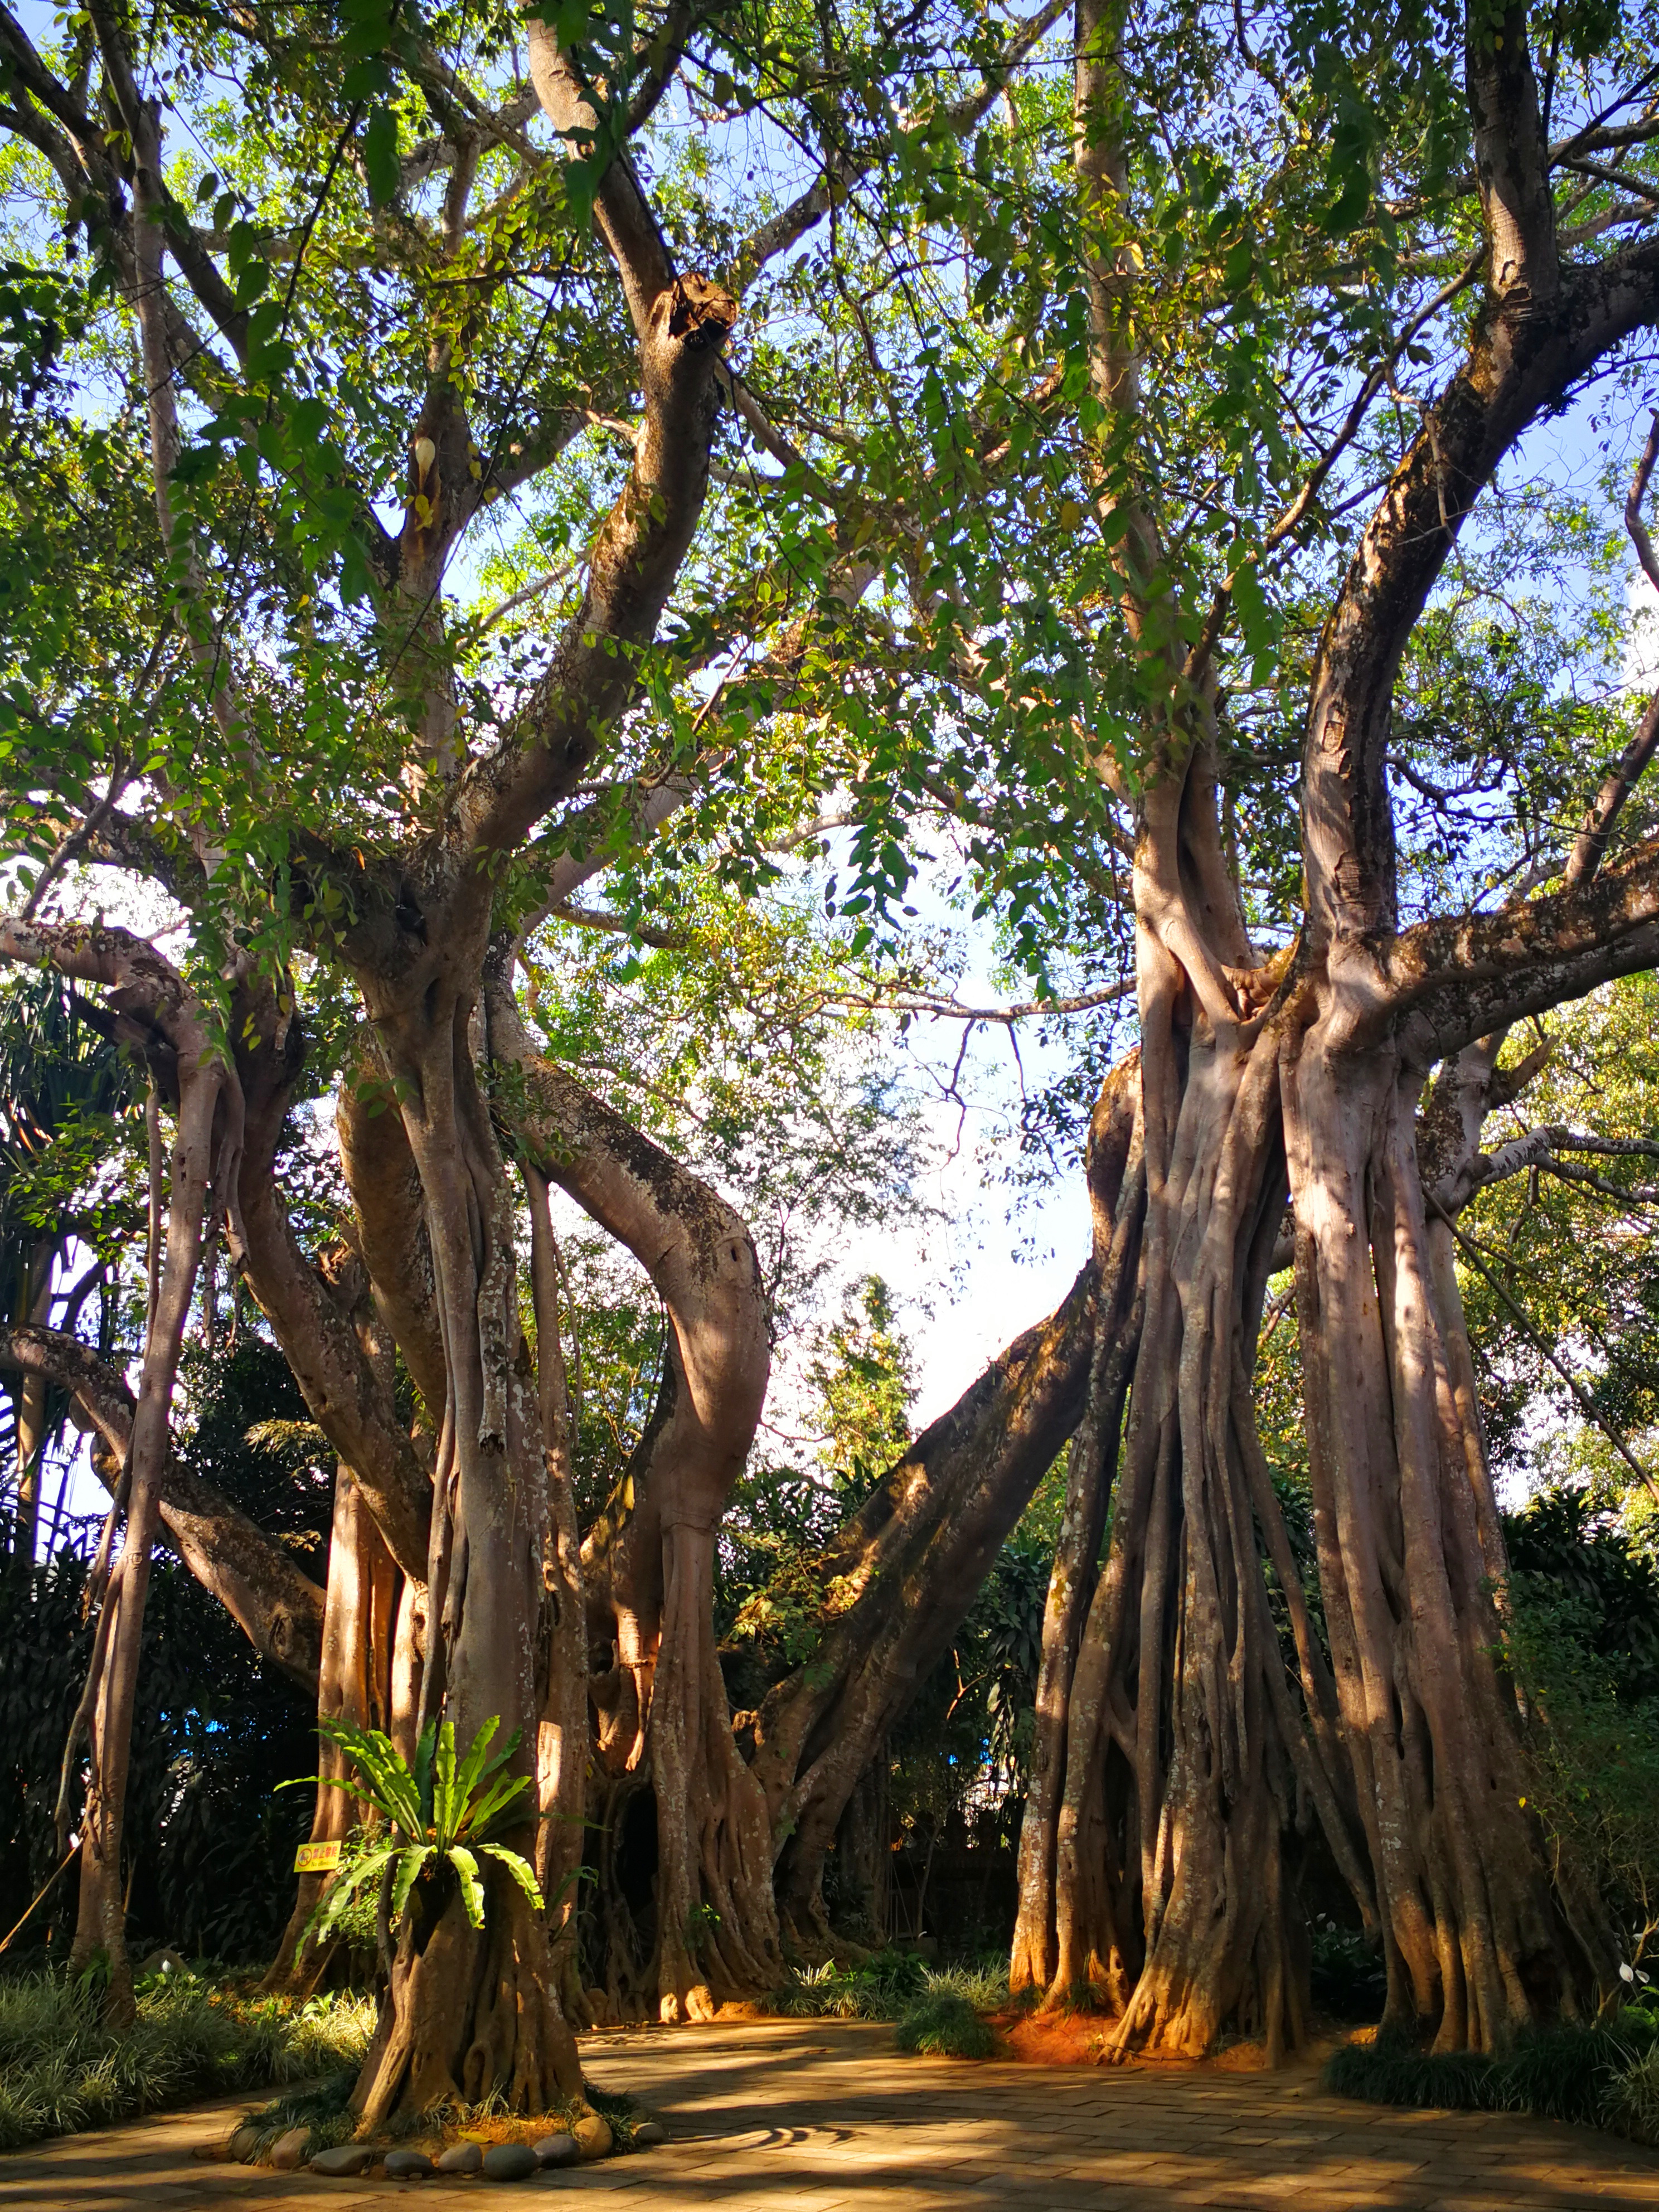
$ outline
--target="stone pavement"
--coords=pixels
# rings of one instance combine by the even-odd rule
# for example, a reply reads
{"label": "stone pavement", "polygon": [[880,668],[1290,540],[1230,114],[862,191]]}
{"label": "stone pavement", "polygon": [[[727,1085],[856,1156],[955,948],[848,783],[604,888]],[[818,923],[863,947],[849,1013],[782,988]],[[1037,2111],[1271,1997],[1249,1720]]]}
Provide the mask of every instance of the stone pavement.
{"label": "stone pavement", "polygon": [[[812,2021],[606,2033],[583,2039],[584,2067],[600,2087],[631,2091],[664,2120],[670,2141],[656,2149],[514,2185],[514,2195],[556,2190],[593,2198],[586,2212],[671,2212],[715,2203],[761,2212],[1160,2212],[1211,2206],[1302,2212],[1581,2212],[1659,2207],[1659,2153],[1582,2130],[1507,2117],[1394,2111],[1321,2096],[1310,2073],[1276,2075],[1152,2067],[1058,2069],[902,2057],[888,2027],[863,2023]],[[339,2181],[193,2161],[192,2147],[225,2135],[246,2099],[0,2157],[0,2212],[177,2212],[223,2204],[259,2212],[385,2208],[398,2183]],[[452,2180],[416,2185],[424,2195],[477,2212],[487,2197],[502,2203],[503,2185]]]}

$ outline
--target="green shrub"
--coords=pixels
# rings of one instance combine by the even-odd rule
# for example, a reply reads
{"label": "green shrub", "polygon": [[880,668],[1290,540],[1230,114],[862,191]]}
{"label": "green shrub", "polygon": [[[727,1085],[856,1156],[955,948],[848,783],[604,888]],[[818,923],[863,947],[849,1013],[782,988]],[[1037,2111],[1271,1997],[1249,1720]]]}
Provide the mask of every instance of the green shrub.
{"label": "green shrub", "polygon": [[1622,2133],[1648,2143],[1659,2143],[1659,2042],[1615,2076],[1606,2091],[1607,2124]]}
{"label": "green shrub", "polygon": [[1522,2112],[1633,2133],[1631,2118],[1659,2100],[1659,2023],[1646,2013],[1628,2010],[1593,2027],[1558,2026],[1521,2037],[1510,2051],[1498,2055],[1425,2053],[1408,2034],[1380,2035],[1371,2045],[1351,2044],[1334,2053],[1323,2069],[1322,2086],[1334,2092],[1373,2102],[1428,2108]]}
{"label": "green shrub", "polygon": [[303,2080],[357,2064],[374,2030],[374,2008],[368,1999],[348,1996],[315,1998],[299,2007],[284,1998],[242,1998],[190,1972],[149,1978],[137,1991],[138,2017],[131,2032],[117,2037],[98,2021],[94,2004],[61,1976],[44,1975],[0,1984],[0,2150],[128,2118],[147,2111],[234,2088]]}
{"label": "green shrub", "polygon": [[962,1964],[927,1972],[924,1993],[957,1996],[978,2013],[1000,2012],[1011,2003],[1006,1953],[976,1965]]}
{"label": "green shrub", "polygon": [[878,2020],[896,2020],[925,1994],[930,1978],[923,1961],[913,1953],[885,1949],[849,1968],[830,1964],[804,1970],[772,1995],[773,2009],[789,2016]]}
{"label": "green shrub", "polygon": [[902,2017],[896,2028],[896,2040],[900,2050],[915,2054],[975,2059],[990,2057],[996,2047],[995,2033],[964,1996],[951,1989],[942,1988],[931,1991]]}
{"label": "green shrub", "polygon": [[1513,1565],[1509,1588],[1510,1615],[1506,1657],[1528,1710],[1529,1802],[1552,1839],[1589,1874],[1618,1917],[1635,1932],[1632,1955],[1638,1966],[1656,1919],[1651,1900],[1659,1899],[1659,1575],[1585,1492],[1559,1490],[1542,1493],[1504,1524]]}

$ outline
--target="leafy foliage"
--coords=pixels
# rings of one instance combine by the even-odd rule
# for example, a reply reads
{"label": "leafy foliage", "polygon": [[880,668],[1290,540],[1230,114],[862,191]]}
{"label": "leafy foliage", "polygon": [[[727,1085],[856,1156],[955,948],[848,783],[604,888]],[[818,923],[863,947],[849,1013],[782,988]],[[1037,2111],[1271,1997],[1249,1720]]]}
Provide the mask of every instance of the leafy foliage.
{"label": "leafy foliage", "polygon": [[152,1975],[137,1987],[137,2022],[118,2037],[100,2025],[96,2004],[58,1975],[0,1982],[0,2148],[9,2149],[48,2136],[132,2118],[149,2111],[245,2087],[306,2079],[362,2058],[373,2030],[374,2008],[368,1999],[341,1996],[314,1998],[300,2006],[281,1997],[251,1998],[194,1972]]}
{"label": "leafy foliage", "polygon": [[1513,1563],[1509,1660],[1534,1715],[1528,1741],[1535,1809],[1558,1848],[1571,1850],[1595,1876],[1612,1908],[1630,1931],[1631,1971],[1638,1971],[1659,1933],[1659,1684],[1654,1665],[1659,1649],[1659,1572],[1580,1492],[1546,1492],[1507,1524]]}
{"label": "leafy foliage", "polygon": [[477,1859],[481,1854],[504,1869],[538,1912],[544,1904],[532,1869],[521,1855],[490,1838],[503,1826],[522,1825],[522,1813],[509,1824],[507,1811],[531,1786],[530,1776],[504,1773],[521,1740],[516,1729],[492,1759],[489,1749],[500,1727],[500,1716],[487,1717],[458,1763],[453,1723],[429,1722],[420,1737],[412,1769],[386,1735],[330,1717],[318,1722],[319,1732],[343,1752],[357,1770],[357,1778],[318,1777],[319,1784],[348,1790],[386,1824],[392,1839],[374,1844],[352,1857],[324,1890],[309,1927],[319,1938],[330,1933],[361,1887],[382,1878],[388,1884],[390,1924],[400,1923],[416,1881],[448,1866],[457,1879],[467,1920],[477,1929],[484,1924],[484,1890]]}
{"label": "leafy foliage", "polygon": [[896,2029],[895,2040],[899,2051],[919,2055],[975,2059],[988,2058],[994,2054],[997,2040],[994,2032],[964,1996],[949,1989],[933,1991],[902,2016]]}
{"label": "leafy foliage", "polygon": [[[1647,2113],[1646,2087],[1659,2045],[1659,2017],[1628,2008],[1606,2025],[1560,2027],[1525,2036],[1506,2054],[1434,2054],[1423,2051],[1410,2037],[1379,2036],[1372,2042],[1352,2041],[1339,2049],[1327,2063],[1321,2080],[1328,2089],[1368,2101],[1421,2107],[1519,2112],[1632,2132],[1629,2122]],[[1628,2090],[1622,2085],[1634,2075],[1638,2085]]]}

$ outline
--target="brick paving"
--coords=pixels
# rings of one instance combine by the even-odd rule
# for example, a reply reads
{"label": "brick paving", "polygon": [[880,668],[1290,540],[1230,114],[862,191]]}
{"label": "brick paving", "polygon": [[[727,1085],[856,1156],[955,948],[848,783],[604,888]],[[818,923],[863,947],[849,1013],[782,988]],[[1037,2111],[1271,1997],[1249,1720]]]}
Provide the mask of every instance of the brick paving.
{"label": "brick paving", "polygon": [[[514,2185],[526,2197],[553,2190],[596,2198],[587,2212],[676,2212],[714,2203],[751,2212],[1168,2212],[1173,2208],[1237,2207],[1278,2212],[1659,2212],[1659,2152],[1556,2124],[1495,2116],[1395,2111],[1322,2096],[1311,2073],[1255,2074],[1150,2067],[1059,2069],[902,2057],[884,2026],[816,2021],[615,2032],[583,2039],[584,2067],[601,2087],[632,2092],[662,2119],[670,2140],[645,2153]],[[193,2148],[228,2134],[246,2099],[0,2156],[0,2212],[168,2212],[185,2207],[384,2207],[396,2182],[337,2181],[193,2160]],[[447,2179],[417,2185],[423,2194],[475,2209],[504,2185]]]}

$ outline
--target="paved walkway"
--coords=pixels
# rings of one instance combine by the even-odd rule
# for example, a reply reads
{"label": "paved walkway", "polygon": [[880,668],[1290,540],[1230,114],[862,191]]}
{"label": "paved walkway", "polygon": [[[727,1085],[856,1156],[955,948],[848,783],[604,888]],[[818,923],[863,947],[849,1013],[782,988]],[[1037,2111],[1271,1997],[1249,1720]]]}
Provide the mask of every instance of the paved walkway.
{"label": "paved walkway", "polygon": [[[901,2057],[882,2026],[817,2021],[596,2034],[582,2045],[588,2076],[604,2087],[632,2091],[664,2120],[670,2140],[648,2152],[516,2185],[514,2195],[556,2190],[593,2197],[587,2212],[666,2212],[721,2203],[744,2212],[1170,2212],[1172,2207],[1267,2207],[1281,2212],[1567,2212],[1659,2206],[1659,2152],[1552,2124],[1481,2115],[1402,2112],[1321,2096],[1310,2074],[1276,2076],[1143,2067],[1053,2069]],[[238,2106],[222,2104],[0,2158],[0,2212],[171,2212],[184,2207],[385,2208],[397,2183],[335,2182],[192,2160],[192,2148],[227,2134]],[[506,2212],[501,2185],[434,2180],[421,2193],[471,2209],[491,2198]]]}

